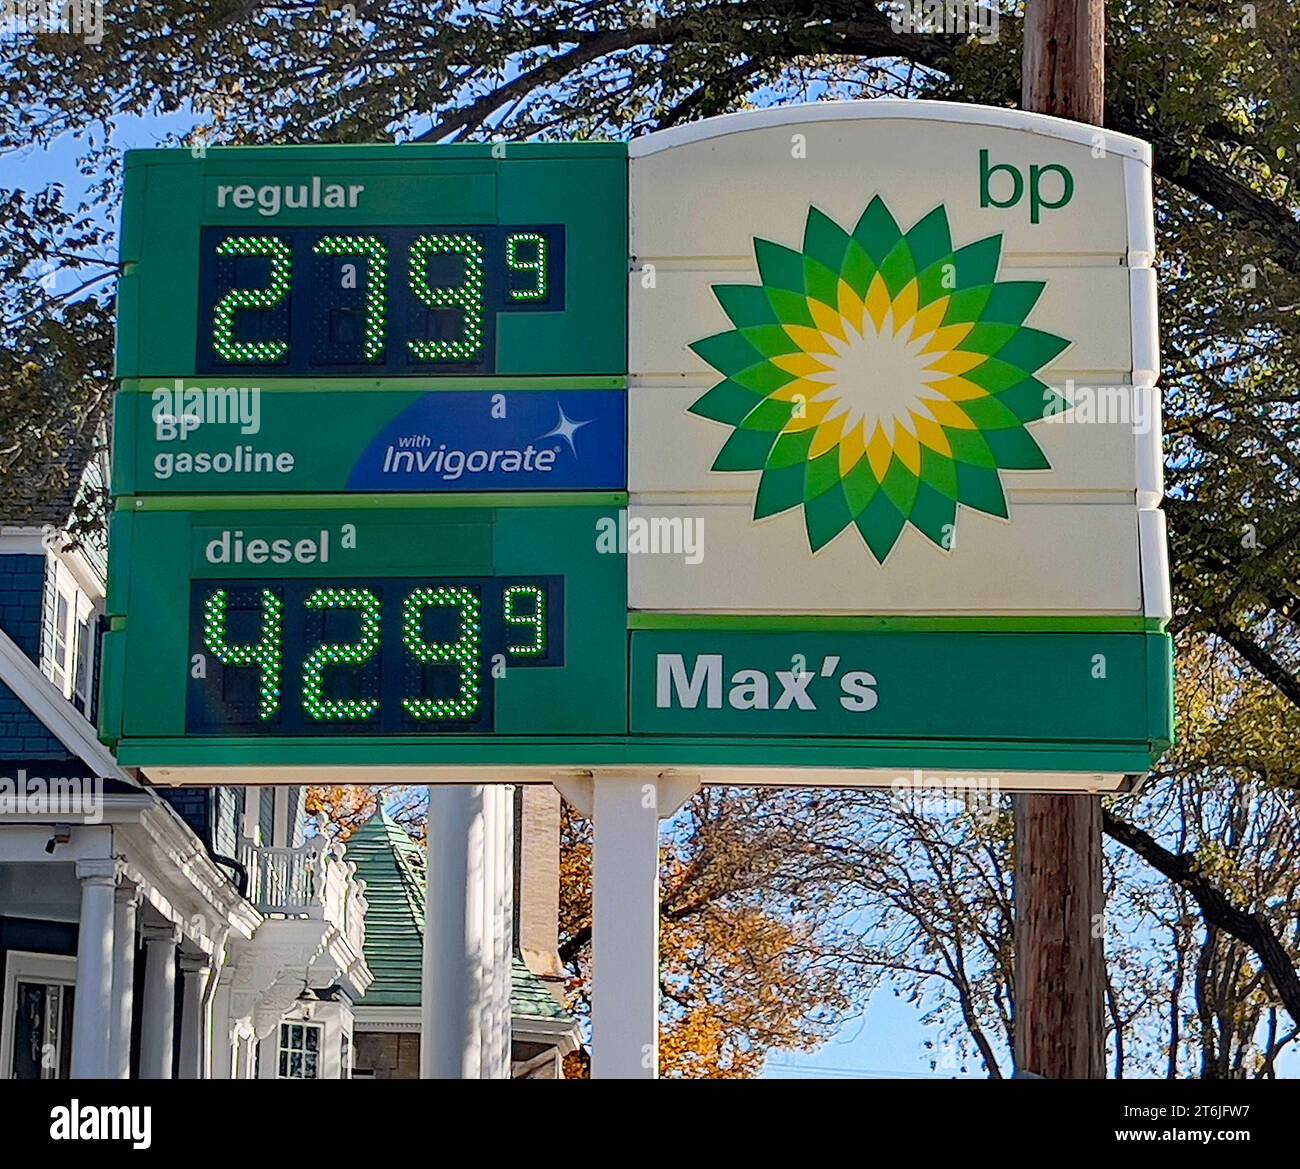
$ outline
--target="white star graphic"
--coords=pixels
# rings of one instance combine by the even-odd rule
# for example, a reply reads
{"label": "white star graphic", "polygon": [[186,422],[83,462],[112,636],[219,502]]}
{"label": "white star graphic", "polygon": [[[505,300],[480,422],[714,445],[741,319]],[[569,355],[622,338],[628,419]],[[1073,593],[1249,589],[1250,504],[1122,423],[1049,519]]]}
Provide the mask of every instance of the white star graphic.
{"label": "white star graphic", "polygon": [[581,428],[589,424],[591,420],[581,421],[575,421],[567,417],[564,412],[562,406],[558,406],[559,414],[559,420],[553,429],[539,437],[544,438],[558,436],[565,440],[576,458],[576,449],[573,439],[574,434]]}

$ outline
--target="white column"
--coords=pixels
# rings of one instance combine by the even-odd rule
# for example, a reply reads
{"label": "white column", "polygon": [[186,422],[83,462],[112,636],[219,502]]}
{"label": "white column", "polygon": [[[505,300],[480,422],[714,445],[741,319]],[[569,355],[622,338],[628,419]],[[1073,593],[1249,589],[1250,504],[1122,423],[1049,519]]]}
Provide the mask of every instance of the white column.
{"label": "white column", "polygon": [[175,966],[176,948],[179,942],[179,930],[173,923],[161,926],[146,925],[143,929],[146,951],[145,979],[142,1009],[141,1046],[139,1073],[141,1079],[172,1079],[173,1053]]}
{"label": "white column", "polygon": [[592,1071],[593,1078],[655,1078],[658,1065],[658,940],[659,936],[658,821],[672,815],[701,785],[697,775],[631,768],[579,773],[556,773],[552,782],[567,800],[594,822],[593,872]]}
{"label": "white column", "polygon": [[489,843],[485,857],[485,896],[488,900],[486,907],[484,949],[487,972],[486,993],[490,1007],[483,1034],[484,1078],[510,1079],[510,1006],[512,926],[511,909],[513,898],[512,788],[498,783],[485,788],[485,807],[491,810],[485,818],[485,836]]}
{"label": "white column", "polygon": [[231,1079],[244,1080],[254,1078],[258,1040],[251,1019],[241,1018],[231,1026],[231,1050],[230,1054],[231,1066]]}
{"label": "white column", "polygon": [[106,1078],[110,1073],[110,1022],[112,1014],[114,914],[114,895],[118,863],[111,858],[76,861],[76,875],[81,884],[72,1044],[71,1077],[77,1079]]}
{"label": "white column", "polygon": [[432,785],[429,794],[428,829],[428,889],[422,987],[421,1074],[422,1078],[475,1079],[480,1078],[480,1030],[482,1014],[482,933],[483,787],[462,785]]}
{"label": "white column", "polygon": [[137,910],[141,900],[141,886],[123,877],[115,890],[113,947],[112,1002],[110,1025],[110,1059],[108,1075],[112,1078],[129,1079],[134,990]]}
{"label": "white column", "polygon": [[506,1079],[510,1077],[509,1043],[510,1023],[510,978],[512,878],[511,789],[504,784],[484,786],[484,918],[483,955],[485,1007],[481,1030],[481,1078]]}
{"label": "white column", "polygon": [[483,790],[482,909],[482,942],[480,952],[481,975],[483,992],[478,1032],[480,1051],[479,1074],[481,1078],[499,1078],[499,1045],[496,1037],[500,1010],[497,959],[498,908],[497,869],[500,817],[499,785],[484,785]]}
{"label": "white column", "polygon": [[597,772],[593,776],[594,849],[593,863],[592,1078],[656,1078],[658,1066],[658,930],[659,894],[658,809],[656,775],[650,772]]}
{"label": "white column", "polygon": [[502,815],[500,864],[498,882],[501,895],[499,966],[501,985],[502,1013],[499,1029],[501,1051],[500,1062],[502,1078],[511,1078],[512,1028],[512,1015],[511,1010],[514,916],[514,805],[515,787],[504,784],[501,788]]}
{"label": "white column", "polygon": [[210,974],[209,960],[206,956],[182,954],[179,962],[182,978],[182,1003],[178,1079],[205,1079],[206,1050],[210,1023],[208,1004],[205,994],[207,980]]}
{"label": "white column", "polygon": [[205,1072],[207,1078],[226,1080],[235,1078],[235,1067],[230,1006],[231,993],[228,985],[222,985],[222,977],[225,967],[215,968],[211,977],[217,979],[218,986],[209,989],[209,1038]]}

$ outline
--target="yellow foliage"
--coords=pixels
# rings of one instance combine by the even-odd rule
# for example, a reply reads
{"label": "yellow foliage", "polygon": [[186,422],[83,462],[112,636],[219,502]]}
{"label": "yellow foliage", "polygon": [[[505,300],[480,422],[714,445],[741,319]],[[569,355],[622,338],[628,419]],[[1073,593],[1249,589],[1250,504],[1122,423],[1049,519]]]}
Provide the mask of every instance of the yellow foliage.
{"label": "yellow foliage", "polygon": [[308,786],[305,795],[305,809],[308,816],[314,816],[323,811],[337,831],[337,838],[345,842],[377,811],[379,788],[357,785]]}
{"label": "yellow foliage", "polygon": [[1186,635],[1179,639],[1176,686],[1179,742],[1169,762],[1175,770],[1187,772],[1210,768],[1235,774],[1238,779],[1250,774],[1278,787],[1300,788],[1300,712],[1283,694],[1253,669],[1244,666],[1225,645],[1210,635]]}
{"label": "yellow foliage", "polygon": [[[734,831],[737,809],[721,801],[698,823],[693,838],[672,840],[661,845],[660,978],[662,1003],[660,1026],[660,1075],[681,1078],[751,1077],[760,1073],[769,1050],[808,1050],[822,1043],[850,1001],[832,966],[817,962],[813,931],[767,904],[755,891],[756,850],[742,831]],[[566,989],[570,1008],[582,1017],[588,1013],[591,912],[591,824],[564,806],[560,871],[560,938],[569,974]],[[582,1068],[575,1063],[565,1074],[582,1075]]]}

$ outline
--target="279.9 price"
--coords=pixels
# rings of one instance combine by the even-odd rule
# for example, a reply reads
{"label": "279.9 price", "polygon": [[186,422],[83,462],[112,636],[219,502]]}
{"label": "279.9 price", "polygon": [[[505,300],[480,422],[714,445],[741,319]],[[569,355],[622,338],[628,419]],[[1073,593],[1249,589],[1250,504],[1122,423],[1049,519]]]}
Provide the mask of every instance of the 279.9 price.
{"label": "279.9 price", "polygon": [[347,228],[329,232],[316,228],[284,228],[273,231],[207,228],[202,232],[199,372],[264,369],[284,373],[312,371],[431,374],[491,371],[497,314],[563,308],[564,234],[558,226],[482,228]]}

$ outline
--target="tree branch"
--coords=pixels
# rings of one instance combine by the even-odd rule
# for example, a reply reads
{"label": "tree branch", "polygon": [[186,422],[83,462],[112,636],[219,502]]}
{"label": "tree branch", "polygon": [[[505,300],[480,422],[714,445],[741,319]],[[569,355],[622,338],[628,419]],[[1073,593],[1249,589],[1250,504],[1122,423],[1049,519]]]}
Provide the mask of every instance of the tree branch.
{"label": "tree branch", "polygon": [[1296,1023],[1300,1025],[1300,975],[1293,960],[1270,925],[1260,914],[1247,912],[1234,905],[1222,891],[1200,873],[1196,854],[1176,854],[1163,847],[1156,839],[1135,825],[1103,808],[1103,830],[1109,837],[1128,848],[1179,887],[1185,889],[1196,902],[1209,926],[1231,935],[1254,952],[1267,972],[1283,1005]]}
{"label": "tree branch", "polygon": [[1300,679],[1290,672],[1278,659],[1268,652],[1236,625],[1224,622],[1214,626],[1212,631],[1230,646],[1259,673],[1272,684],[1295,706],[1300,709]]}

